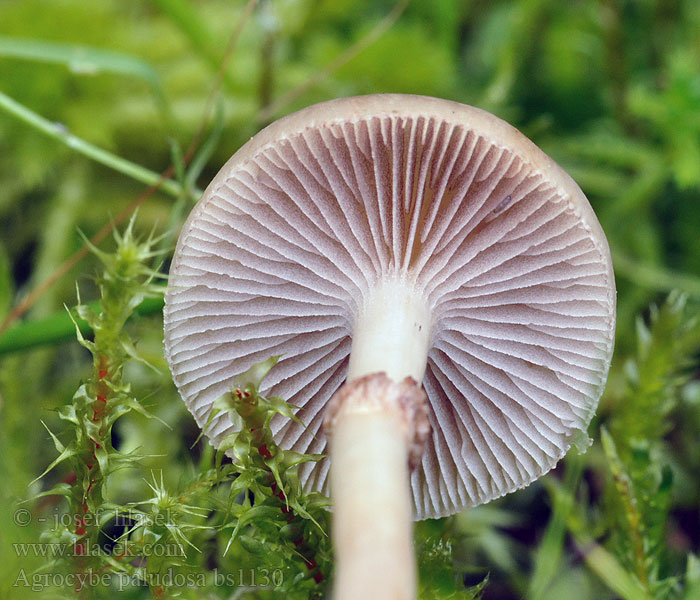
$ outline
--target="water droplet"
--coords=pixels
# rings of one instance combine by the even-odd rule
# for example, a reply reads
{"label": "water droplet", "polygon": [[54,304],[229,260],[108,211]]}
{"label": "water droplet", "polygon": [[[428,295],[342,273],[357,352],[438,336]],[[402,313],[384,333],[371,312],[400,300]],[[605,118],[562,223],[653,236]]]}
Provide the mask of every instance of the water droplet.
{"label": "water droplet", "polygon": [[492,212],[493,214],[497,214],[503,211],[510,204],[511,200],[512,200],[511,195],[509,195],[504,199],[494,208]]}

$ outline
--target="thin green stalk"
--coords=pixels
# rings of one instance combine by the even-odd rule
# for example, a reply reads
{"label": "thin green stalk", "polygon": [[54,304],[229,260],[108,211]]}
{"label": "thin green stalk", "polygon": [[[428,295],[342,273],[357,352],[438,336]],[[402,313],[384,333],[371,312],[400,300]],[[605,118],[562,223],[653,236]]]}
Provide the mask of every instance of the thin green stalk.
{"label": "thin green stalk", "polygon": [[[201,17],[201,11],[192,6],[187,0],[153,0],[157,7],[170,18],[170,19],[189,41],[192,47],[208,64],[215,71],[220,69],[222,60],[217,47],[216,36]],[[235,81],[225,70],[222,74],[222,80],[229,89],[235,89]],[[244,7],[244,14],[250,9]]]}
{"label": "thin green stalk", "polygon": [[513,5],[514,18],[512,19],[507,43],[499,51],[492,79],[483,92],[479,106],[494,111],[502,109],[509,99],[518,74],[521,70],[522,66],[528,55],[528,48],[532,47],[532,41],[548,9],[548,3],[542,0],[528,0]]}
{"label": "thin green stalk", "polygon": [[700,297],[700,277],[684,273],[679,273],[663,267],[650,265],[639,262],[628,256],[613,249],[612,254],[616,273],[630,280],[636,284],[653,290],[666,291],[676,289],[694,297]]}
{"label": "thin green stalk", "polygon": [[157,73],[149,63],[137,57],[127,54],[90,46],[39,39],[22,38],[11,36],[0,35],[0,57],[63,65],[73,73],[91,75],[99,73],[109,73],[139,78],[148,84],[161,110],[165,113],[169,112],[164,92]]}
{"label": "thin green stalk", "polygon": [[291,103],[301,96],[318,83],[326,78],[352,60],[384,35],[396,22],[409,4],[410,0],[398,0],[392,9],[365,35],[334,58],[300,85],[283,94],[276,100],[259,111],[256,117],[257,123],[263,123],[271,119]]}
{"label": "thin green stalk", "polygon": [[264,0],[261,5],[261,10],[265,16],[264,37],[260,53],[259,105],[261,111],[269,106],[272,100],[275,81],[274,60],[275,51],[278,35],[278,26],[277,19],[269,2]]}
{"label": "thin green stalk", "polygon": [[587,567],[608,587],[625,600],[651,600],[651,596],[625,569],[614,556],[585,533],[581,531],[570,531]]}
{"label": "thin green stalk", "polygon": [[[79,318],[75,310],[71,310],[70,314],[66,311],[59,312],[45,318],[34,320],[14,326],[6,331],[0,338],[0,355],[11,353],[40,346],[54,344],[66,340],[75,338],[76,323],[83,334],[87,335],[92,331],[88,324]],[[162,296],[151,298],[145,298],[139,306],[135,308],[135,313],[145,316],[162,311],[163,303]],[[90,307],[97,308],[97,302]],[[71,315],[75,320],[71,320]]]}
{"label": "thin green stalk", "polygon": [[[52,122],[38,114],[1,92],[0,93],[0,109],[11,115],[37,130],[62,143],[81,154],[101,164],[117,171],[135,180],[148,185],[159,185],[163,191],[178,198],[183,192],[182,186],[173,180],[163,179],[161,175],[132,162],[115,155],[84,140],[69,132],[65,126],[60,123]],[[201,192],[193,189],[193,196],[199,196]]]}
{"label": "thin green stalk", "polygon": [[552,515],[542,540],[534,556],[534,563],[533,574],[530,580],[528,597],[533,600],[546,597],[548,588],[560,568],[564,548],[566,525],[574,505],[574,494],[580,479],[583,467],[582,457],[573,452],[567,458],[565,478],[562,484],[558,484],[553,478],[544,482],[551,484],[549,489],[552,500]]}

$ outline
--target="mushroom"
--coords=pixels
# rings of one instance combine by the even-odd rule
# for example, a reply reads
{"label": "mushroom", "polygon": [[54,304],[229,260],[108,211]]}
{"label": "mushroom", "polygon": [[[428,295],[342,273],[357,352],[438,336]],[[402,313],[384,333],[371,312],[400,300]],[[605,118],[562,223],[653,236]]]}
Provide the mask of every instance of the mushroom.
{"label": "mushroom", "polygon": [[282,355],[264,382],[262,393],[280,395],[298,407],[306,427],[279,418],[270,425],[280,445],[301,452],[330,453],[330,460],[306,464],[300,475],[306,488],[332,492],[333,536],[337,556],[335,598],[410,598],[416,594],[411,520],[446,516],[524,487],[551,469],[588,426],[603,389],[612,355],[616,298],[610,255],[604,234],[583,192],[559,166],[514,128],[483,110],[444,100],[410,95],[376,95],[335,100],[312,106],[273,123],[245,144],[225,165],[206,190],[182,230],[172,264],[164,318],[166,353],[177,387],[196,420],[216,446],[234,427],[225,413],[209,420],[212,405],[238,374],[271,355]]}

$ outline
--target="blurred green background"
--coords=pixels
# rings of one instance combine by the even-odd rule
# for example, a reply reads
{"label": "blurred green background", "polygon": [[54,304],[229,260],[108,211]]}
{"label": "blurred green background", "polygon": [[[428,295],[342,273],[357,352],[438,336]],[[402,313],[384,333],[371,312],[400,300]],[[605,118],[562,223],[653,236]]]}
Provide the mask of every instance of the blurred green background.
{"label": "blurred green background", "polygon": [[[595,442],[583,457],[573,452],[555,472],[525,490],[451,519],[421,524],[418,529],[424,597],[444,598],[489,576],[483,598],[700,598],[700,449],[700,327],[697,322],[700,293],[700,3],[696,0],[400,0],[259,0],[254,6],[238,0],[0,0],[0,321],[49,278],[57,279],[0,338],[0,575],[8,594],[30,594],[12,587],[19,564],[36,569],[42,559],[17,557],[10,542],[39,539],[41,524],[18,528],[10,522],[17,503],[67,475],[59,469],[45,482],[29,484],[54,458],[54,448],[40,420],[60,434],[56,408],[65,405],[91,369],[90,355],[77,344],[63,307],[76,305],[76,281],[84,301],[95,299],[96,258],[87,256],[63,272],[60,265],[85,245],[79,231],[90,238],[140,200],[136,227],[143,232],[176,232],[197,194],[241,144],[271,120],[309,104],[336,97],[381,92],[400,92],[439,96],[487,109],[516,126],[565,168],[585,191],[608,237],[614,259],[618,290],[618,325],[615,356],[606,392],[589,433]],[[139,500],[149,491],[142,474],[161,467],[170,486],[177,487],[188,475],[197,430],[173,388],[161,350],[162,326],[156,302],[128,325],[140,351],[161,373],[130,362],[125,375],[146,405],[173,428],[135,416],[124,417],[115,430],[120,451],[138,448],[150,457],[141,473],[117,472],[108,489],[123,502]],[[169,191],[142,197],[146,182],[179,161],[194,139],[198,141],[195,165]],[[111,237],[99,247],[113,248]]]}

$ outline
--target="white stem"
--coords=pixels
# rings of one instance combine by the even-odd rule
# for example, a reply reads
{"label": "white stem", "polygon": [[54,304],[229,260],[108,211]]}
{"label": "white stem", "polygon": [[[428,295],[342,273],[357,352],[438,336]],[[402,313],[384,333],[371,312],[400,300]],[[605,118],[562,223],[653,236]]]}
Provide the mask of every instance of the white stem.
{"label": "white stem", "polygon": [[357,317],[353,330],[353,339],[350,357],[347,380],[351,381],[369,373],[384,372],[397,382],[409,376],[421,383],[425,371],[430,340],[431,316],[422,294],[411,282],[398,277],[379,281]]}
{"label": "white stem", "polygon": [[333,498],[333,535],[336,558],[334,600],[412,600],[416,594],[416,572],[412,536],[413,510],[409,478],[409,467],[417,463],[430,430],[426,398],[420,386],[426,366],[430,334],[430,314],[420,293],[408,282],[400,278],[379,281],[356,319],[347,382],[337,393],[326,411],[325,424],[331,443],[331,491]]}
{"label": "white stem", "polygon": [[412,539],[412,505],[408,490],[408,462],[407,447],[401,425],[396,416],[379,412],[345,414],[336,424],[331,441],[332,466],[331,485],[333,492],[333,535],[336,559],[334,600],[369,600],[373,599],[404,600],[415,598],[416,590],[415,562]]}
{"label": "white stem", "polygon": [[347,382],[336,394],[327,409],[324,425],[330,438],[332,459],[331,488],[333,499],[333,515],[332,532],[336,557],[335,600],[413,600],[416,592],[416,572],[412,538],[413,509],[409,481],[409,467],[417,464],[430,431],[426,396],[416,381],[408,377],[397,383],[381,372]]}

